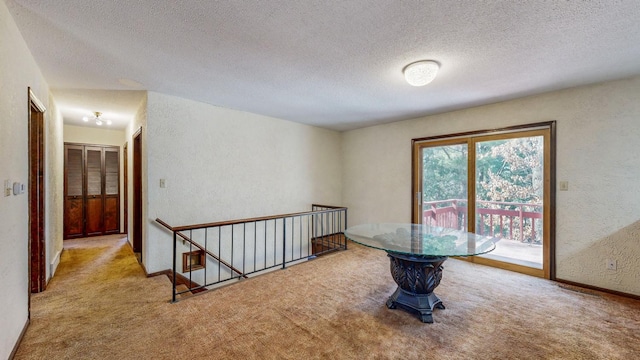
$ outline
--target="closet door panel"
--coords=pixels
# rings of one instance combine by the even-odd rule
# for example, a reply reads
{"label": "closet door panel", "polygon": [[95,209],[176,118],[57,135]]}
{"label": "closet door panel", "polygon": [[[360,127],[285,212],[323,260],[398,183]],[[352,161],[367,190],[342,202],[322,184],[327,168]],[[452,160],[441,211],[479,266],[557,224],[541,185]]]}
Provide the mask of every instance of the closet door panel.
{"label": "closet door panel", "polygon": [[84,236],[84,226],[83,208],[84,208],[82,199],[75,200],[65,201],[65,212],[67,220],[65,223],[65,238],[71,238],[80,237]]}
{"label": "closet door panel", "polygon": [[103,156],[101,147],[92,147],[86,146],[85,151],[86,177],[87,181],[86,202],[86,236],[97,235],[103,234],[104,225],[103,224],[103,175]]}
{"label": "closet door panel", "polygon": [[119,233],[119,218],[118,203],[118,199],[114,197],[106,197],[105,200],[104,225],[104,230],[106,234],[113,233]]}
{"label": "closet door panel", "polygon": [[104,148],[104,166],[105,170],[104,175],[105,188],[104,199],[105,203],[104,212],[104,229],[105,233],[120,233],[119,188],[119,149],[116,147],[112,148]]}
{"label": "closet door panel", "polygon": [[65,163],[64,192],[65,196],[64,207],[64,239],[84,236],[84,185],[83,176],[84,172],[83,147],[74,145],[65,145]]}
{"label": "closet door panel", "polygon": [[102,209],[103,205],[102,197],[93,195],[87,198],[86,203],[86,236],[100,235],[103,234],[103,219],[102,217],[103,213]]}

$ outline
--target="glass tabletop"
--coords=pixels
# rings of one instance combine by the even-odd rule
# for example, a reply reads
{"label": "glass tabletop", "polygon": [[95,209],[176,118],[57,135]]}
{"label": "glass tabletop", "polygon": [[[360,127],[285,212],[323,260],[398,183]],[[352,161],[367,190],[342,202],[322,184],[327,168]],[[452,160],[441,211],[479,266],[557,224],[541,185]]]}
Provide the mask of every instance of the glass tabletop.
{"label": "glass tabletop", "polygon": [[366,224],[349,227],[344,233],[347,238],[357,243],[370,247],[391,252],[411,255],[434,256],[469,256],[487,253],[495,249],[495,243],[488,237],[453,229],[414,224],[378,223],[380,224]]}

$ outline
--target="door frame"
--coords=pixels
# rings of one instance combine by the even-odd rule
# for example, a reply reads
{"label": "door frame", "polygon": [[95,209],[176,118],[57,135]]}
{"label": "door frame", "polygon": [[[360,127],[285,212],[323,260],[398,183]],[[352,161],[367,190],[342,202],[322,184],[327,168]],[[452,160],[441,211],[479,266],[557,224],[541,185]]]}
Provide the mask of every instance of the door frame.
{"label": "door frame", "polygon": [[[45,121],[44,114],[46,109],[29,87],[28,92],[28,139],[29,175],[28,179],[29,227],[28,253],[29,257],[29,293],[37,293],[46,290],[46,247],[45,224],[45,164],[46,160],[45,143]],[[29,297],[29,315],[30,313],[30,295]]]}
{"label": "door frame", "polygon": [[[475,177],[475,140],[466,140],[477,137],[488,137],[505,134],[539,130],[543,129],[548,130],[549,135],[545,137],[545,146],[544,153],[545,161],[549,164],[548,171],[545,175],[544,206],[543,210],[544,222],[549,225],[545,228],[543,253],[544,261],[542,270],[527,267],[484,258],[477,256],[465,258],[469,261],[493,266],[554,280],[556,275],[555,248],[555,230],[556,168],[555,163],[556,155],[555,151],[556,137],[556,121],[550,121],[490,130],[483,130],[430,137],[412,139],[412,196],[411,211],[413,223],[422,223],[422,215],[421,195],[422,188],[421,181],[422,165],[419,144],[429,142],[437,142],[444,145],[468,143],[473,144],[473,149],[469,149],[468,171],[470,179]],[[468,231],[473,232],[475,228],[475,208],[468,204],[467,221]],[[468,198],[475,198],[475,184],[468,182]]]}
{"label": "door frame", "polygon": [[133,196],[132,237],[132,246],[134,253],[139,253],[139,261],[142,262],[143,245],[142,236],[143,223],[142,182],[142,128],[141,128],[132,135],[133,148],[133,168],[132,172],[133,177],[132,181],[133,183]]}
{"label": "door frame", "polygon": [[124,212],[123,227],[122,234],[129,234],[128,225],[128,142],[123,143],[123,210]]}

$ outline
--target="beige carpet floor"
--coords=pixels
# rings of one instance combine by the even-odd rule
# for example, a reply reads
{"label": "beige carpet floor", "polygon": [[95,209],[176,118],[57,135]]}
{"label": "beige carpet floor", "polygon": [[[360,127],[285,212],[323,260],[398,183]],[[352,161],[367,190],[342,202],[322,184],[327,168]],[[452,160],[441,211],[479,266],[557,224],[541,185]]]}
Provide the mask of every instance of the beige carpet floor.
{"label": "beige carpet floor", "polygon": [[58,271],[45,292],[32,296],[32,321],[17,352],[17,359],[425,359],[640,359],[640,301],[563,286],[550,281],[452,259],[445,262],[443,280],[436,292],[446,305],[446,310],[434,310],[434,324],[423,324],[413,315],[404,311],[386,309],[385,300],[395,289],[385,252],[351,244],[348,250],[191,297],[174,304],[169,303],[171,288],[166,276],[146,278],[124,237],[109,237],[67,241]]}

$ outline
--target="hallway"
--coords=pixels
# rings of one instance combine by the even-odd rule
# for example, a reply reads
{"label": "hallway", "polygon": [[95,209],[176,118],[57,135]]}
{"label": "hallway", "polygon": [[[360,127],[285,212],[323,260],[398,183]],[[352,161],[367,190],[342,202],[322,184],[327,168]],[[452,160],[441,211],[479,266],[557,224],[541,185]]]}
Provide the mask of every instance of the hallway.
{"label": "hallway", "polygon": [[161,342],[163,334],[154,329],[152,334],[146,323],[149,319],[160,318],[163,313],[172,307],[167,301],[170,294],[170,283],[165,276],[147,278],[134,256],[124,234],[99,237],[65,240],[60,266],[46,291],[32,296],[31,322],[15,358],[45,359],[131,358],[132,351],[141,343],[140,339]]}

